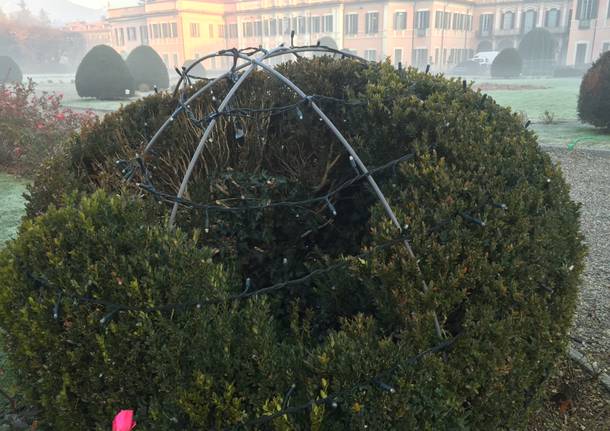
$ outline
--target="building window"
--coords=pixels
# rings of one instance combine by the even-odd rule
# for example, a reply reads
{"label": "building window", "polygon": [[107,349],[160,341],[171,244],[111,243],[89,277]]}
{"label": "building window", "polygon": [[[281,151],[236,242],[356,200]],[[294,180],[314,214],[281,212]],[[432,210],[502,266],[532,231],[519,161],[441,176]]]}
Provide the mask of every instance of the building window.
{"label": "building window", "polygon": [[502,30],[510,30],[514,29],[514,13],[509,11],[503,14],[502,13],[502,17],[501,26]]}
{"label": "building window", "polygon": [[399,11],[401,12],[396,12],[394,15],[394,30],[405,30],[407,27],[407,13],[403,11]]}
{"label": "building window", "polygon": [[323,21],[323,27],[322,31],[326,33],[331,33],[334,31],[333,27],[333,15],[325,15]]}
{"label": "building window", "polygon": [[493,14],[482,14],[480,17],[480,32],[482,36],[486,36],[491,35],[493,28]]}
{"label": "building window", "polygon": [[136,41],[137,39],[136,28],[134,27],[129,27],[125,30],[127,30],[127,40],[130,41]]}
{"label": "building window", "polygon": [[398,48],[394,50],[394,65],[397,69],[400,66],[402,66],[402,53],[403,55],[402,49]]}
{"label": "building window", "polygon": [[527,33],[536,27],[537,16],[537,12],[533,10],[528,10],[530,11],[526,11],[523,15],[523,22],[522,29],[523,33]]}
{"label": "building window", "polygon": [[161,36],[161,31],[160,24],[153,24],[153,34],[155,39],[159,39]]}
{"label": "building window", "polygon": [[368,49],[364,50],[364,58],[369,61],[377,61],[377,59],[376,50],[372,49]]}
{"label": "building window", "polygon": [[377,12],[369,12],[365,14],[365,32],[368,34],[374,34],[378,33],[379,27],[379,13]]}
{"label": "building window", "polygon": [[122,28],[119,29],[119,34],[120,44],[121,46],[125,45],[125,38],[124,29]]}
{"label": "building window", "polygon": [[254,36],[259,37],[263,36],[262,35],[262,21],[255,21],[253,25],[254,32]]}
{"label": "building window", "polygon": [[585,43],[578,43],[576,46],[575,60],[575,64],[578,65],[583,65],[585,64],[585,60],[587,49],[587,44]]}
{"label": "building window", "polygon": [[424,30],[429,28],[429,11],[417,11],[415,15],[414,24],[415,28],[420,30]]}
{"label": "building window", "polygon": [[311,17],[311,33],[320,33],[321,31],[321,16]]}
{"label": "building window", "polygon": [[225,36],[225,26],[223,25],[218,25],[218,37],[220,38],[224,38]]}
{"label": "building window", "polygon": [[413,51],[412,60],[412,64],[417,67],[421,67],[427,65],[428,59],[428,50],[425,48],[421,49],[414,49]]}
{"label": "building window", "polygon": [[346,14],[345,17],[345,33],[348,34],[354,35],[358,33],[358,14]]}
{"label": "building window", "polygon": [[236,39],[238,36],[238,27],[236,23],[231,23],[233,24],[228,24],[226,28],[226,37],[229,38]]}
{"label": "building window", "polygon": [[173,38],[177,38],[178,36],[178,34],[177,23],[171,23],[170,25],[171,33],[171,37]]}
{"label": "building window", "polygon": [[306,21],[304,16],[299,16],[301,17],[298,17],[297,21],[299,29],[299,34],[303,34],[307,33],[307,21]]}
{"label": "building window", "polygon": [[545,27],[552,28],[556,28],[560,26],[560,11],[557,9],[551,9],[546,12],[545,21]]}
{"label": "building window", "polygon": [[269,31],[270,29],[270,36],[276,36],[277,32],[277,22],[275,19],[271,19],[270,22]]}
{"label": "building window", "polygon": [[283,19],[282,30],[283,28],[283,33],[287,35],[290,35],[291,31],[291,21],[289,17],[284,17]]}
{"label": "building window", "polygon": [[190,26],[190,36],[194,38],[196,38],[200,37],[200,25],[197,23],[191,23]]}
{"label": "building window", "polygon": [[213,24],[209,24],[209,37],[210,39],[214,38],[214,31]]}
{"label": "building window", "polygon": [[141,26],[139,27],[140,33],[140,37],[141,43],[145,45],[148,44],[148,30],[147,26]]}
{"label": "building window", "polygon": [[169,24],[167,23],[162,23],[162,34],[163,38],[167,38],[171,37],[170,28]]}
{"label": "building window", "polygon": [[254,26],[252,22],[244,22],[246,23],[242,23],[242,31],[243,37],[252,37],[254,34]]}
{"label": "building window", "polygon": [[577,4],[576,17],[577,20],[588,20],[597,18],[598,0],[578,0]]}

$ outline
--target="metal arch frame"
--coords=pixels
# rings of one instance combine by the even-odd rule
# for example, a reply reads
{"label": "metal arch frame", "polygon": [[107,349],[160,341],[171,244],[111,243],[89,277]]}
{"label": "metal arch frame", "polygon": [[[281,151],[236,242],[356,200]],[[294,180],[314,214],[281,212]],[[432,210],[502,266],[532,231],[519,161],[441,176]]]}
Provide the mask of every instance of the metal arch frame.
{"label": "metal arch frame", "polygon": [[[302,90],[296,84],[263,61],[278,55],[289,54],[297,52],[313,51],[315,47],[289,48],[280,47],[264,55],[260,60],[236,51],[230,51],[232,57],[247,61],[240,68],[249,67],[231,88],[221,103],[218,109],[219,113],[223,112],[237,91],[253,71],[258,67],[277,79],[293,91],[300,97],[309,101],[311,107],[315,111],[337,138],[362,172],[366,177],[376,196],[381,203],[387,215],[400,232],[404,230],[386,198],[368,169],[352,146],[319,106]],[[185,173],[173,206],[169,222],[170,227],[174,226],[180,199],[185,192],[192,173],[210,134],[216,123],[216,116],[208,124]],[[403,243],[410,258],[414,261],[424,292],[429,292],[429,287],[424,279],[423,274],[409,241],[405,238]],[[188,103],[216,82],[234,72],[236,68],[207,84],[199,91],[189,98]],[[435,330],[438,337],[442,339],[443,335],[436,312],[433,312]],[[225,54],[219,52],[202,58],[199,62],[211,57]],[[147,145],[147,149],[152,145],[153,140]],[[173,114],[168,121],[173,120]],[[327,52],[332,49],[323,49]]]}
{"label": "metal arch frame", "polygon": [[[300,47],[294,48],[278,47],[264,55],[260,60],[266,60],[283,55],[297,54],[301,52],[316,52],[336,54],[351,58],[366,63],[370,62],[352,53],[345,52],[322,46],[313,46],[311,47]],[[198,90],[185,101],[183,105],[188,105],[220,81],[249,66],[251,57],[244,58],[247,62],[237,66],[233,69],[215,78]],[[235,57],[235,51],[222,50],[224,51],[214,52],[200,58],[185,69],[176,86],[176,90],[180,87],[185,77],[194,67],[207,59],[218,57]],[[144,148],[143,153],[147,153],[156,142],[164,131],[171,125],[177,115],[181,113],[185,108],[181,104],[168,118],[157,131]]]}

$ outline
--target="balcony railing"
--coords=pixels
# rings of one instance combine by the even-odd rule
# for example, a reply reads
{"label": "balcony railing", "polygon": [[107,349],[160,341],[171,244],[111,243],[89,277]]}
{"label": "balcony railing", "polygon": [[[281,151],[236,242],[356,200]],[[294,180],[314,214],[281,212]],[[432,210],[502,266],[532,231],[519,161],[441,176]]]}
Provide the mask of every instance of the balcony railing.
{"label": "balcony railing", "polygon": [[423,28],[419,28],[417,29],[416,30],[416,36],[421,37],[425,37],[427,35],[427,31],[428,29]]}

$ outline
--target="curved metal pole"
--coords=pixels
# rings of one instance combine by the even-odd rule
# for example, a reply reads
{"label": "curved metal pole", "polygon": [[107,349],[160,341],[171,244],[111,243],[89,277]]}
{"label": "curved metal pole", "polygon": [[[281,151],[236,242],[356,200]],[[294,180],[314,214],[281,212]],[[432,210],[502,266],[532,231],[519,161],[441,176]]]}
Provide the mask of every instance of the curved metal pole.
{"label": "curved metal pole", "polygon": [[[179,205],[178,201],[183,196],[195,166],[204,148],[208,138],[217,121],[216,117],[214,117],[207,126],[201,139],[191,159],[186,172],[184,176],[177,195],[177,199],[173,206],[169,221],[170,227],[174,226],[176,216]],[[247,60],[251,62],[250,66],[232,87],[223,100],[217,111],[219,112],[223,112],[239,88],[257,66],[251,58]]]}
{"label": "curved metal pole", "polygon": [[[262,57],[260,61],[276,57],[282,55],[288,55],[294,52],[316,52],[339,53],[348,57],[365,62],[369,61],[354,54],[339,52],[331,48],[319,46],[321,47],[311,47],[291,48],[279,47],[271,51],[266,56]],[[215,78],[193,94],[185,101],[185,105],[189,104],[221,80],[231,75],[231,73],[238,71],[250,65],[249,62],[238,66],[233,70],[225,73]],[[168,118],[157,131],[147,144],[143,151],[145,155],[157,141],[165,130],[169,127],[179,113],[184,109],[180,105]],[[223,53],[217,52],[206,55],[190,66],[186,70],[186,74],[195,65],[207,59],[221,56],[230,57],[234,57],[234,53]],[[183,77],[181,77],[177,84],[176,88],[180,87]],[[248,61],[251,58],[247,57]]]}
{"label": "curved metal pole", "polygon": [[[364,174],[368,174],[367,179],[384,208],[386,213],[397,228],[402,232],[403,228],[394,213],[383,193],[372,176],[356,152],[330,119],[326,115],[313,100],[309,99],[312,107],[339,140],[347,151],[353,158],[357,165]],[[286,77],[272,68],[265,64],[261,63],[255,59],[251,61],[262,68],[285,84],[301,97],[308,100],[308,97],[299,87]],[[429,288],[425,280],[409,241],[405,238],[403,242],[409,256],[414,261],[419,274],[424,292],[428,292]],[[439,338],[443,338],[442,333],[436,312],[433,312],[435,328],[437,334]]]}

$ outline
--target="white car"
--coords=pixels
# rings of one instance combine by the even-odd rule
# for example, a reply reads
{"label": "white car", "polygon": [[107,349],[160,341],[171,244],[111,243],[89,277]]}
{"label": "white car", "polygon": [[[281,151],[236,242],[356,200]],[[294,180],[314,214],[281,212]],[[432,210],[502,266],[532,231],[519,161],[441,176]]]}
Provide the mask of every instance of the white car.
{"label": "white car", "polygon": [[479,63],[483,65],[491,66],[492,63],[495,58],[499,53],[499,51],[486,51],[484,52],[479,52],[475,54],[471,60]]}

